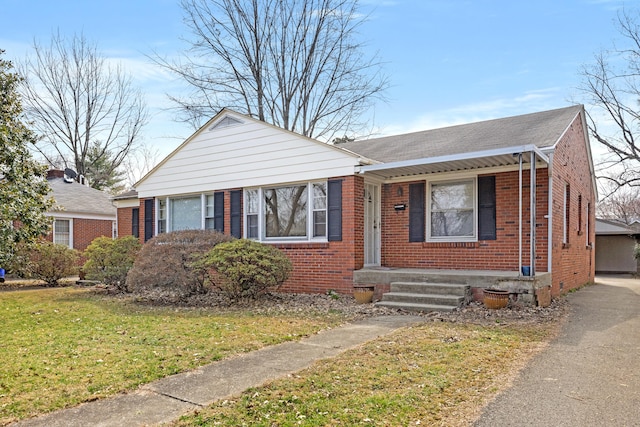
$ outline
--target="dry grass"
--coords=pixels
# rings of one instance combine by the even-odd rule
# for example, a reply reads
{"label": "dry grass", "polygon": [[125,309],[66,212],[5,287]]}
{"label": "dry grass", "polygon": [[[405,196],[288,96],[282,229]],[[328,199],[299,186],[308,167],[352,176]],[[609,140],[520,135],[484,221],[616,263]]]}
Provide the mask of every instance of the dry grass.
{"label": "dry grass", "polygon": [[347,352],[336,358],[319,362],[294,376],[273,382],[263,387],[248,390],[236,400],[220,402],[198,413],[181,419],[176,426],[286,426],[291,425],[314,426],[360,425],[375,426],[406,426],[410,425],[451,426],[469,425],[479,414],[481,409],[497,392],[506,387],[525,362],[546,343],[556,329],[555,324],[510,326],[486,326],[433,322],[422,326],[405,329]]}
{"label": "dry grass", "polygon": [[69,288],[46,289],[0,292],[0,316],[2,320],[0,337],[0,425],[132,389],[143,383],[197,367],[232,355],[299,338],[345,321],[339,314],[306,312],[302,315],[279,313],[257,315],[248,310],[222,313],[213,309],[163,308],[141,306],[127,301],[101,297],[87,289]]}

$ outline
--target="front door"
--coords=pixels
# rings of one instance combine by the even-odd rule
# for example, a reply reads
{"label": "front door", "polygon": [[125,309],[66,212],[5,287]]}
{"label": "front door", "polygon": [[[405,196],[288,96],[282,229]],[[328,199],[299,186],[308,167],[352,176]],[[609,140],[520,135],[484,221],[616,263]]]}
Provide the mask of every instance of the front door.
{"label": "front door", "polygon": [[380,239],[381,235],[380,230],[380,186],[372,184],[365,184],[364,201],[364,219],[365,223],[364,238],[364,262],[365,266],[380,266]]}

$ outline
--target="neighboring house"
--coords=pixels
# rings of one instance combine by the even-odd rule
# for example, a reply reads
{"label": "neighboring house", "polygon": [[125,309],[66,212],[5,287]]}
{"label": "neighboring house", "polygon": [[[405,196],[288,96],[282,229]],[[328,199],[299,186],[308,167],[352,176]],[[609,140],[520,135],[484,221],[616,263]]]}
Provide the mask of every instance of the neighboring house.
{"label": "neighboring house", "polygon": [[410,273],[424,282],[440,280],[428,275],[452,271],[473,288],[475,298],[480,298],[482,287],[506,288],[536,303],[594,280],[594,231],[596,188],[583,106],[572,107],[427,131],[333,145],[323,143],[225,109],[197,131],[135,185],[137,193],[117,198],[119,234],[135,234],[136,227],[143,242],[159,233],[188,228],[213,228],[229,234],[270,243],[285,251],[294,264],[294,272],[283,288],[292,292],[352,292],[354,284],[375,286],[378,294],[388,291],[391,281],[403,280],[401,274]]}
{"label": "neighboring house", "polygon": [[640,231],[631,225],[627,225],[619,221],[603,219],[596,219],[596,254],[595,258],[596,272],[601,273],[638,273],[638,262],[634,256],[634,249],[636,244],[640,238]]}
{"label": "neighboring house", "polygon": [[64,172],[59,170],[49,170],[47,178],[52,191],[51,195],[56,203],[56,207],[45,215],[53,217],[53,226],[52,233],[48,236],[48,240],[82,251],[97,237],[103,236],[114,237],[116,217],[116,209],[108,194],[79,183],[72,179],[65,177]]}

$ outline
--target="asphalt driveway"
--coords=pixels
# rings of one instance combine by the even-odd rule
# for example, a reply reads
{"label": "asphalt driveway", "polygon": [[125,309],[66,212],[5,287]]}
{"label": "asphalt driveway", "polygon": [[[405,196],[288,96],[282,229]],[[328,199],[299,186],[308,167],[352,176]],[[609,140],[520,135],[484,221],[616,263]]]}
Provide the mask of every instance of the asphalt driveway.
{"label": "asphalt driveway", "polygon": [[524,369],[511,387],[500,395],[485,410],[474,426],[640,426],[640,280],[625,276],[598,276],[595,285],[588,286],[567,296],[570,304],[570,314],[558,337]]}

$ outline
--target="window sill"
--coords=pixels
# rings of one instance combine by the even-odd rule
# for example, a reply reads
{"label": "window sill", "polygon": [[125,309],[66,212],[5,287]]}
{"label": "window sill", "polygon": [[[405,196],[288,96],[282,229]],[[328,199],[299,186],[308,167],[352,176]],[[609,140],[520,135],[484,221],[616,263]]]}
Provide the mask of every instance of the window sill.
{"label": "window sill", "polygon": [[264,241],[260,243],[262,243],[271,245],[279,249],[325,249],[329,247],[329,242],[311,242],[307,241],[289,242],[274,242]]}
{"label": "window sill", "polygon": [[426,242],[422,242],[422,247],[425,248],[478,248],[478,241],[460,241],[456,242],[434,241],[428,241]]}

